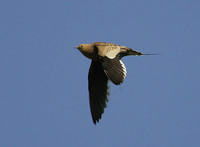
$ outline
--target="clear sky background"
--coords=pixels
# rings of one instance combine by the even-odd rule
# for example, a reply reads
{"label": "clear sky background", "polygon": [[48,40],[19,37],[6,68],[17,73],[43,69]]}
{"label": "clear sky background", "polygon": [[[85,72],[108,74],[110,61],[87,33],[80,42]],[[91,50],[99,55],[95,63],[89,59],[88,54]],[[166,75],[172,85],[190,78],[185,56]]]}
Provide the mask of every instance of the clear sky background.
{"label": "clear sky background", "polygon": [[[127,146],[142,147],[147,146],[158,147],[181,146],[200,147],[200,22],[200,0],[170,0],[166,1],[158,0],[103,0],[99,1],[85,0],[62,0],[58,1],[48,0],[36,0],[32,1],[22,0],[0,0],[0,147],[7,147],[95,147],[109,146],[118,147]],[[87,59],[74,47],[82,43],[90,43],[100,41],[124,45],[144,53],[157,53],[161,55],[153,56],[127,57],[123,59],[128,72],[124,84],[116,86],[111,83],[111,93],[110,100],[101,120],[95,127],[92,121],[89,106],[87,83],[88,70],[91,62]]]}

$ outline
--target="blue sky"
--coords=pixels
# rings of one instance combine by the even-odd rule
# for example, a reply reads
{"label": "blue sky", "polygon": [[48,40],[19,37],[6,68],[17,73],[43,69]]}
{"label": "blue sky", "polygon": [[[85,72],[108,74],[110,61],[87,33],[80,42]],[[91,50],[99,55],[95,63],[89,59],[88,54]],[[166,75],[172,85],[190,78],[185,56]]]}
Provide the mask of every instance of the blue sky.
{"label": "blue sky", "polygon": [[[92,147],[113,146],[117,147],[126,146],[136,146],[140,147],[147,146],[157,147],[164,146],[189,146],[200,147],[200,61],[199,57],[200,51],[200,29],[199,8],[200,2],[196,0],[173,0],[165,1],[151,0],[103,0],[99,1],[85,0],[62,0],[58,1],[48,0],[38,1],[40,0],[29,1],[21,0],[17,1],[7,0],[1,0],[0,5],[0,123],[0,146],[5,147],[70,147],[83,146]],[[116,86],[111,83],[111,91],[110,100],[101,120],[96,126],[92,123],[89,106],[87,83],[88,70],[91,62],[80,54],[74,47],[82,43],[89,43],[100,41],[124,45],[144,53],[158,53],[158,56],[127,57],[123,59],[128,72],[124,84]]]}

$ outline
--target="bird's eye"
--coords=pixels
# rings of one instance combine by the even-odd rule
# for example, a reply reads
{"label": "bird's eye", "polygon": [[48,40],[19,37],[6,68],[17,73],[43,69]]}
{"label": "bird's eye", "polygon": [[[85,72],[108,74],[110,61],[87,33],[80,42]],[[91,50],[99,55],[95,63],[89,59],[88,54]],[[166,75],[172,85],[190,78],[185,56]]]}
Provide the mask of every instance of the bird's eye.
{"label": "bird's eye", "polygon": [[83,48],[83,45],[80,45],[80,48]]}

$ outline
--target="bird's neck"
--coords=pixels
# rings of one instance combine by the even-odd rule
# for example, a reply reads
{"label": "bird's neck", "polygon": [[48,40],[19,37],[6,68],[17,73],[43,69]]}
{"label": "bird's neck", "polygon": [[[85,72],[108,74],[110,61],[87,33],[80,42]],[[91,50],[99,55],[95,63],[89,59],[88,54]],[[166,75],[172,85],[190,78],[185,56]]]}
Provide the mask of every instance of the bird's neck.
{"label": "bird's neck", "polygon": [[95,60],[94,49],[94,47],[93,46],[89,44],[85,44],[83,49],[81,51],[83,55],[90,59]]}

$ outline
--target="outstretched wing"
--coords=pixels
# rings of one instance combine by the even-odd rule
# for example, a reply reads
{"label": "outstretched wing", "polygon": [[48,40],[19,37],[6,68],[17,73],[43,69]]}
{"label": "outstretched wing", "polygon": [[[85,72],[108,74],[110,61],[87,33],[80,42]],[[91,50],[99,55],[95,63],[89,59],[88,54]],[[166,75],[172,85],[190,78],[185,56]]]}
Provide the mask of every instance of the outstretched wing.
{"label": "outstretched wing", "polygon": [[121,85],[119,84],[123,83],[124,80],[127,72],[126,71],[125,65],[124,65],[122,61],[117,58],[111,59],[110,59],[106,57],[105,56],[102,60],[102,65],[105,73],[109,79],[110,80],[116,85]]}
{"label": "outstretched wing", "polygon": [[106,105],[108,101],[109,91],[109,83],[108,78],[104,72],[103,68],[100,62],[98,62],[92,61],[91,64],[89,71],[88,79],[89,85],[89,94],[90,108],[92,117],[94,124],[100,120],[102,115],[104,112],[104,108],[106,108]]}

